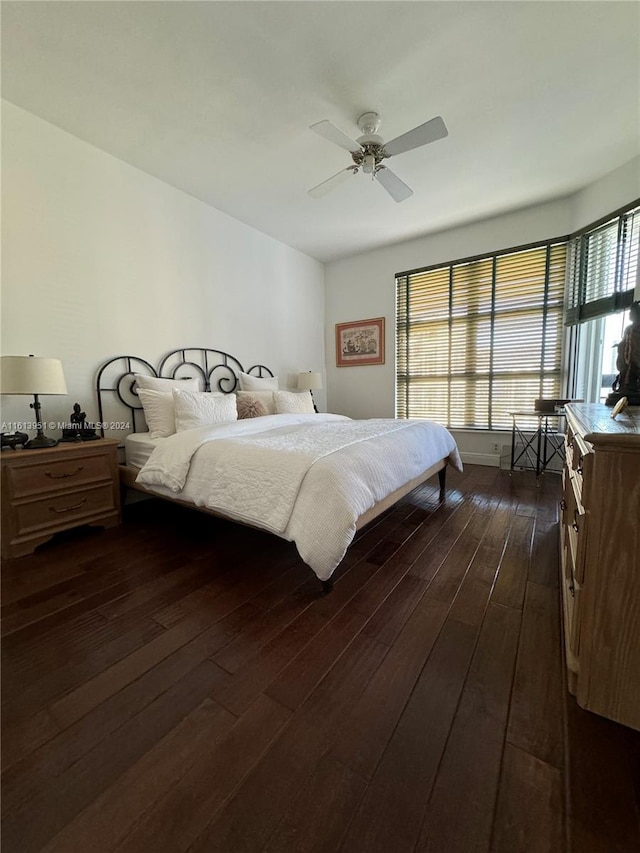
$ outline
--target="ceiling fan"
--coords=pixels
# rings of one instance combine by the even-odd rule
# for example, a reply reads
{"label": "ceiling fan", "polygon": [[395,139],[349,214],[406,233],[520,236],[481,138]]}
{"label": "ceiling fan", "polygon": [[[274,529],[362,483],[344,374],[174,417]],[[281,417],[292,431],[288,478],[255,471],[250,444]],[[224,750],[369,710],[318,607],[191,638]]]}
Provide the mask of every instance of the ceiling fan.
{"label": "ceiling fan", "polygon": [[358,118],[357,124],[363,134],[354,141],[328,120],[324,120],[312,125],[309,129],[350,152],[354,163],[308,191],[308,194],[315,198],[323,196],[351,175],[357,174],[360,170],[376,179],[397,203],[413,195],[413,191],[393,172],[381,161],[448,136],[448,131],[442,117],[438,116],[399,136],[387,143],[377,134],[381,121],[379,115],[374,112],[366,112]]}

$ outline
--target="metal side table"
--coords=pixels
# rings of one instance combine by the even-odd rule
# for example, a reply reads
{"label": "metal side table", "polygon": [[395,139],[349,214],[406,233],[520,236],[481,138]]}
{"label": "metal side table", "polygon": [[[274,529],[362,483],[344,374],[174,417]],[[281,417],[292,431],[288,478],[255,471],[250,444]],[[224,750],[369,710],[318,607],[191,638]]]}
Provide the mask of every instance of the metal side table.
{"label": "metal side table", "polygon": [[[560,419],[565,417],[564,409],[559,409],[553,412],[542,412],[533,410],[523,411],[513,411],[509,413],[512,419],[511,472],[517,467],[529,470],[535,470],[537,479],[546,470],[550,462],[556,457],[564,461],[564,437],[559,431]],[[537,427],[532,429],[519,425],[518,420],[526,419],[537,419]],[[518,439],[522,442],[522,447],[517,449],[516,443]]]}

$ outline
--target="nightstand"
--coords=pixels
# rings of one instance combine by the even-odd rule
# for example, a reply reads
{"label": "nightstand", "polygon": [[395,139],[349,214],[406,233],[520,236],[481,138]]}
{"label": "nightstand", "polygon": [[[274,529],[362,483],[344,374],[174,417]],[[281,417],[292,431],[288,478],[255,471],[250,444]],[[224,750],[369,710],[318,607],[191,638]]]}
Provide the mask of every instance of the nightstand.
{"label": "nightstand", "polygon": [[0,457],[2,480],[2,557],[13,558],[32,553],[37,546],[46,542],[57,532],[88,524],[110,527],[120,523],[120,498],[117,454],[118,440],[100,439],[91,442],[62,443],[52,448],[32,450],[4,450]]}

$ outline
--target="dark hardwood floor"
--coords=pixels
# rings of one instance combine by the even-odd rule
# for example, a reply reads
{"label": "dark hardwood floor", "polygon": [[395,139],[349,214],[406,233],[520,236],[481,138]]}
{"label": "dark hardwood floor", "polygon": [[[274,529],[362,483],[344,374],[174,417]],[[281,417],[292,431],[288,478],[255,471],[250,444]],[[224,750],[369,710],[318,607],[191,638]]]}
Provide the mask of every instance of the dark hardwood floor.
{"label": "dark hardwood floor", "polygon": [[422,487],[359,534],[337,573],[334,592],[322,598],[318,581],[299,559],[293,545],[262,533],[152,500],[128,507],[122,527],[106,531],[76,531],[2,568],[3,766],[2,828],[4,853],[174,853],[281,853],[411,853],[628,853],[639,851],[640,734],[579,709],[564,686],[558,583],[558,476],[548,474],[537,489],[533,474],[469,466],[462,475],[450,471],[447,503],[437,504],[437,482]]}

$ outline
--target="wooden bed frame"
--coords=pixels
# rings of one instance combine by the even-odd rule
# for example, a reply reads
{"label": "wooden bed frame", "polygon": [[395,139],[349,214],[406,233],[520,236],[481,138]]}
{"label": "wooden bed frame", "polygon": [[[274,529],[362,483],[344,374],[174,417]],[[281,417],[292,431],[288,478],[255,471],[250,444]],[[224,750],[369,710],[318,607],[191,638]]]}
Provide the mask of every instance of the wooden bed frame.
{"label": "wooden bed frame", "polygon": [[[258,363],[245,371],[238,359],[222,351],[206,348],[181,348],[169,352],[161,360],[157,370],[145,359],[129,355],[116,356],[103,364],[97,374],[96,387],[101,435],[105,436],[105,400],[103,395],[114,394],[120,411],[123,407],[130,412],[131,431],[136,433],[141,417],[142,407],[135,388],[135,373],[161,378],[200,378],[205,391],[215,390],[224,393],[233,393],[239,385],[239,371],[260,377],[273,376],[272,370]],[[447,459],[442,459],[374,505],[357,520],[356,528],[361,529],[417,487],[427,481],[437,473],[439,478],[439,501],[445,500]],[[160,495],[135,481],[140,468],[121,463],[119,467],[120,484],[124,488],[128,488],[224,519],[238,522],[223,513],[197,506],[185,500]],[[323,594],[333,589],[333,580],[322,581]]]}

